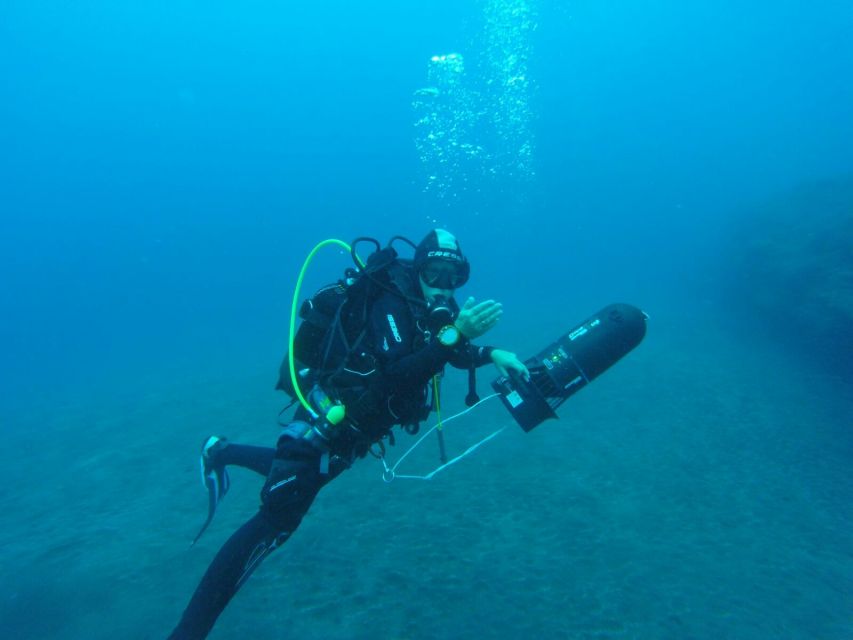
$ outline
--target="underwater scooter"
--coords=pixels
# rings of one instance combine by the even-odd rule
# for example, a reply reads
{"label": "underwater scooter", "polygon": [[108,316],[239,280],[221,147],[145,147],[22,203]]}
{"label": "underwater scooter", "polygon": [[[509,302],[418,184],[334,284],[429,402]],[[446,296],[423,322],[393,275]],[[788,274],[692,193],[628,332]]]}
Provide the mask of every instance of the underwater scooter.
{"label": "underwater scooter", "polygon": [[645,335],[648,315],[639,309],[627,304],[611,304],[593,315],[525,362],[530,372],[530,381],[525,380],[514,372],[507,376],[501,376],[492,382],[493,389],[498,392],[503,403],[524,431],[528,432],[549,418],[558,418],[555,409],[605,371],[638,345]]}

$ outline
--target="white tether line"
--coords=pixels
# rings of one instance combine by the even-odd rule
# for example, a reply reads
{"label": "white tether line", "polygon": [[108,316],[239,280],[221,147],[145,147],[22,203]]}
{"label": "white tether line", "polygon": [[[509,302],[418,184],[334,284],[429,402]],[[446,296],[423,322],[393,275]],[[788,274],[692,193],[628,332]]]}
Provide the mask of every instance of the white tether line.
{"label": "white tether line", "polygon": [[427,437],[440,426],[466,414],[484,402],[500,395],[499,393],[494,393],[480,400],[470,407],[435,424],[425,433],[404,453],[397,460],[393,466],[389,467],[383,455],[380,459],[384,468],[382,477],[385,482],[390,482],[396,478],[430,480],[438,473],[468,455],[482,445],[495,437],[507,427],[502,427],[485,438],[471,446],[461,454],[441,465],[425,476],[396,474],[396,470],[406,457]]}

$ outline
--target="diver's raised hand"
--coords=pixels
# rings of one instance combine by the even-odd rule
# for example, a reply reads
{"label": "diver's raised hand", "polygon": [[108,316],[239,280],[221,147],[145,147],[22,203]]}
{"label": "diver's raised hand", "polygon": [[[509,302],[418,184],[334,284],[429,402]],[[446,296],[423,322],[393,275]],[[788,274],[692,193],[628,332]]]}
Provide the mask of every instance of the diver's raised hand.
{"label": "diver's raised hand", "polygon": [[455,322],[456,326],[462,335],[469,339],[474,339],[486,333],[495,326],[503,313],[501,304],[491,299],[476,304],[474,297],[469,297],[465,302]]}

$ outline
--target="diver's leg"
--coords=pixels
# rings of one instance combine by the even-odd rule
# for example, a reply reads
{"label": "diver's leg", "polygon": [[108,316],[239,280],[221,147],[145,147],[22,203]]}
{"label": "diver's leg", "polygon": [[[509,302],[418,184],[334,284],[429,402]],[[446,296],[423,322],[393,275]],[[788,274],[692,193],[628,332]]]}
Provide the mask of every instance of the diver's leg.
{"label": "diver's leg", "polygon": [[247,577],[260,561],[288,537],[290,533],[280,533],[260,512],[243,525],[223,546],[213,560],[190,601],[178,625],[169,637],[170,640],[192,640],[203,639],[208,635],[216,620]]}
{"label": "diver's leg", "polygon": [[[273,448],[234,444],[219,436],[211,436],[203,443],[200,460],[202,482],[208,493],[208,516],[193,540],[192,546],[198,541],[212,521],[219,504],[230,488],[230,477],[226,466],[235,465],[250,469],[266,477],[270,475],[277,450]],[[301,439],[306,430],[310,428],[307,423],[295,421],[285,427],[279,441],[281,443],[293,442]],[[315,450],[314,455],[320,456]]]}
{"label": "diver's leg", "polygon": [[325,473],[321,455],[306,441],[285,437],[280,439],[268,478],[261,493],[262,503],[260,511],[233,535],[217,554],[201,581],[170,640],[193,640],[205,638],[224,608],[253,571],[268,554],[285,542],[296,529],[322,486],[342,471],[344,467],[333,465],[329,473]]}
{"label": "diver's leg", "polygon": [[269,473],[275,453],[275,448],[228,443],[223,446],[212,456],[213,464],[225,466],[232,465],[246,468],[266,477]]}
{"label": "diver's leg", "polygon": [[[207,440],[202,450],[203,465],[205,464],[210,468],[222,468],[231,465],[247,468],[265,477],[269,475],[276,452],[276,448],[236,444],[228,442],[225,438],[213,436]],[[295,420],[284,427],[283,434],[294,439],[300,438],[309,427],[305,421]],[[297,412],[297,416],[302,415]]]}
{"label": "diver's leg", "polygon": [[212,436],[206,440],[202,448],[201,457],[201,474],[203,484],[208,494],[208,513],[207,518],[193,540],[192,546],[198,541],[212,521],[219,503],[227,493],[230,487],[230,477],[227,470],[227,465],[233,464],[251,469],[267,477],[269,473],[276,450],[271,448],[231,444],[226,439],[216,436]]}

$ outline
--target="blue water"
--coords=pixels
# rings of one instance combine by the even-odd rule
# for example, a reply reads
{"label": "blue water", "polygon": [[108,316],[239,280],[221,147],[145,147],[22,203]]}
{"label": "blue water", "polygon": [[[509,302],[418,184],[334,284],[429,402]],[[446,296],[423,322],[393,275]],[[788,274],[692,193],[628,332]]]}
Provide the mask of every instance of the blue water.
{"label": "blue water", "polygon": [[[637,351],[563,407],[560,420],[523,435],[497,405],[472,414],[452,445],[459,450],[503,423],[511,429],[430,484],[381,483],[375,461],[365,461],[324,491],[299,533],[263,567],[229,608],[211,637],[392,638],[514,638],[526,634],[572,638],[853,638],[851,378],[812,353],[833,347],[821,336],[800,352],[802,325],[783,339],[768,326],[811,304],[757,278],[747,284],[775,296],[759,311],[743,303],[744,273],[733,267],[763,234],[748,225],[802,186],[849,180],[853,172],[853,7],[843,2],[497,2],[147,3],[6,1],[0,5],[0,318],[4,492],[0,496],[0,627],[15,638],[165,638],[218,545],[256,508],[258,479],[235,473],[235,489],[202,545],[188,552],[185,545],[204,514],[194,457],[201,438],[214,431],[257,444],[273,444],[282,400],[271,391],[283,349],[293,283],[307,251],[322,238],[422,236],[435,224],[456,232],[474,270],[463,294],[501,299],[507,313],[488,341],[528,355],[606,303],[628,301],[650,312],[649,335]],[[413,93],[426,85],[431,55],[463,53],[472,87],[489,92],[484,16],[497,7],[531,8],[537,28],[526,35],[533,175],[477,177],[453,200],[430,193],[414,143]],[[843,310],[853,289],[843,251],[809,255],[809,267],[832,275],[819,297]],[[307,289],[337,278],[348,259],[329,250],[311,267]],[[460,409],[465,380],[450,377],[449,403]],[[497,146],[501,138],[481,124],[474,138]],[[432,465],[433,446],[416,464]]]}

